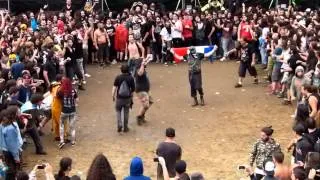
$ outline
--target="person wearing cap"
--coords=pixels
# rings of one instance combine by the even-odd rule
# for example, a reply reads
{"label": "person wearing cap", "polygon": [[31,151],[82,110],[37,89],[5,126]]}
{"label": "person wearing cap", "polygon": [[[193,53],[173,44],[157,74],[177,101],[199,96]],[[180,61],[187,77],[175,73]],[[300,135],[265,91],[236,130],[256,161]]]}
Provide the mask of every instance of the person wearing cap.
{"label": "person wearing cap", "polygon": [[195,47],[191,47],[189,50],[189,54],[185,56],[184,57],[185,61],[186,59],[188,63],[188,72],[189,80],[191,91],[191,96],[194,100],[194,102],[192,105],[193,107],[199,105],[199,103],[197,97],[197,92],[199,93],[200,97],[200,105],[202,106],[206,105],[205,104],[203,96],[204,96],[202,85],[201,63],[201,61],[204,57],[204,54],[200,53],[197,53]]}
{"label": "person wearing cap", "polygon": [[264,170],[263,172],[264,162],[268,160],[268,159],[272,159],[272,154],[276,151],[281,151],[280,145],[272,138],[273,130],[271,127],[265,127],[261,129],[261,135],[260,140],[259,138],[255,144],[254,142],[253,148],[250,154],[249,163],[252,168],[254,164],[255,161],[256,166],[255,171],[255,175],[257,179],[258,180],[260,180],[265,174]]}
{"label": "person wearing cap", "polygon": [[174,178],[177,180],[190,180],[190,178],[188,174],[186,172],[187,165],[185,161],[184,160],[180,160],[178,161],[177,161],[175,165],[175,169],[177,173],[176,177]]}
{"label": "person wearing cap", "polygon": [[263,173],[264,171],[264,176],[260,177],[262,176],[257,176],[253,171],[251,167],[246,167],[246,171],[249,175],[251,180],[261,180],[259,179],[266,180],[277,180],[279,179],[274,176],[275,172],[275,165],[272,161],[268,160],[264,163]]}
{"label": "person wearing cap", "polygon": [[[181,159],[182,154],[182,150],[180,146],[176,143],[174,139],[175,137],[175,129],[171,128],[167,128],[165,132],[166,136],[166,137],[165,141],[160,143],[157,148],[156,152],[157,156],[163,157],[165,159],[166,165],[170,178],[172,178],[176,176],[175,167],[176,162]],[[158,180],[163,180],[163,170],[160,164],[158,166],[157,172],[157,176]]]}

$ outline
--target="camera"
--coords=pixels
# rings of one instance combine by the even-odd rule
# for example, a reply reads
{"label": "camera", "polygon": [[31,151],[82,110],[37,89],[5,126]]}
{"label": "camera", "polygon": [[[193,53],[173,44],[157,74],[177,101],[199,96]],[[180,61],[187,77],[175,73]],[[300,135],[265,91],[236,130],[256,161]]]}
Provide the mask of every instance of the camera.
{"label": "camera", "polygon": [[152,160],[155,162],[159,162],[159,158],[157,157]]}

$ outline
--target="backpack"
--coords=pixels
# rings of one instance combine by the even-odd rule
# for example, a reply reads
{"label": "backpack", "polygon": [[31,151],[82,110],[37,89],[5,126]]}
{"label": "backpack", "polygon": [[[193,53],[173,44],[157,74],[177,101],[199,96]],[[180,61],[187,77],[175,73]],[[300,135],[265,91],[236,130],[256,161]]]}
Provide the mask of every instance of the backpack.
{"label": "backpack", "polygon": [[121,98],[127,98],[131,97],[131,92],[127,82],[125,80],[123,81],[122,82],[118,91],[118,96]]}

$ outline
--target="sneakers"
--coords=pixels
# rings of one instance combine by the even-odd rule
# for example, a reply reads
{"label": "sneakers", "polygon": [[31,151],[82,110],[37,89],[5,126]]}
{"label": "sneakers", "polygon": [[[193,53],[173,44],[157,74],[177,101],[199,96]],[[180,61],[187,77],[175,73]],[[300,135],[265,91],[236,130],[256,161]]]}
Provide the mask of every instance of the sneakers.
{"label": "sneakers", "polygon": [[235,88],[241,88],[242,86],[242,84],[238,83],[235,85]]}
{"label": "sneakers", "polygon": [[277,96],[279,98],[284,98],[284,92],[280,92]]}
{"label": "sneakers", "polygon": [[113,65],[117,64],[117,61],[115,59],[110,63]]}
{"label": "sneakers", "polygon": [[194,97],[194,101],[192,105],[190,106],[194,107],[199,105],[197,97]]}
{"label": "sneakers", "polygon": [[83,79],[82,84],[86,84],[86,81],[84,80]]}
{"label": "sneakers", "polygon": [[226,59],[227,58],[223,57],[219,60],[222,62],[226,60]]}
{"label": "sneakers", "polygon": [[91,75],[86,73],[84,76],[90,78],[91,76]]}
{"label": "sneakers", "polygon": [[143,120],[142,116],[138,116],[136,117],[138,126],[141,126],[143,124]]}
{"label": "sneakers", "polygon": [[60,142],[59,146],[58,144],[59,149],[62,149],[64,147],[65,143],[66,142]]}
{"label": "sneakers", "polygon": [[205,105],[204,99],[202,95],[200,98],[200,105],[203,106]]}
{"label": "sneakers", "polygon": [[71,144],[73,146],[75,146],[76,142],[74,141],[72,141]]}

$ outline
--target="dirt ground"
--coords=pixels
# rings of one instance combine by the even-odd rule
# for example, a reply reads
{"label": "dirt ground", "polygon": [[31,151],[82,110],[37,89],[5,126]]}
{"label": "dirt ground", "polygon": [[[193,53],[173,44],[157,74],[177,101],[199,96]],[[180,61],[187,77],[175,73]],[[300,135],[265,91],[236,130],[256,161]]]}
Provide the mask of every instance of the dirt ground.
{"label": "dirt ground", "polygon": [[275,130],[274,137],[284,148],[288,143],[292,135],[291,130],[292,120],[290,116],[293,112],[293,107],[283,106],[278,98],[266,94],[266,84],[254,85],[251,77],[246,78],[242,89],[235,89],[234,86],[237,81],[237,71],[238,65],[234,62],[216,62],[212,64],[205,62],[203,66],[203,83],[205,95],[206,106],[194,108],[190,107],[191,101],[189,94],[189,85],[187,77],[187,66],[183,64],[166,67],[162,65],[153,64],[148,67],[148,71],[152,86],[151,90],[155,103],[146,116],[148,123],[142,127],[137,127],[135,119],[139,105],[136,101],[129,121],[131,131],[127,134],[120,137],[116,131],[116,120],[114,106],[111,96],[111,91],[114,78],[119,72],[119,64],[103,69],[92,66],[88,68],[92,77],[88,79],[87,91],[80,93],[80,105],[78,109],[77,136],[77,143],[75,147],[67,145],[60,151],[50,132],[51,124],[47,127],[46,136],[43,137],[47,156],[35,156],[33,144],[29,145],[25,158],[29,169],[40,160],[45,160],[54,166],[54,172],[58,171],[59,160],[67,155],[73,159],[73,174],[79,175],[84,179],[92,161],[96,154],[100,152],[106,155],[112,166],[118,180],[129,174],[129,167],[132,157],[139,156],[143,158],[145,170],[144,174],[156,180],[156,165],[153,161],[157,144],[164,139],[164,132],[167,127],[174,127],[176,131],[176,142],[182,146],[183,152],[182,159],[186,160],[189,173],[196,172],[202,172],[207,180],[233,180],[245,177],[245,173],[237,171],[237,166],[248,163],[249,152],[252,145],[259,136],[261,127],[271,124]]}

